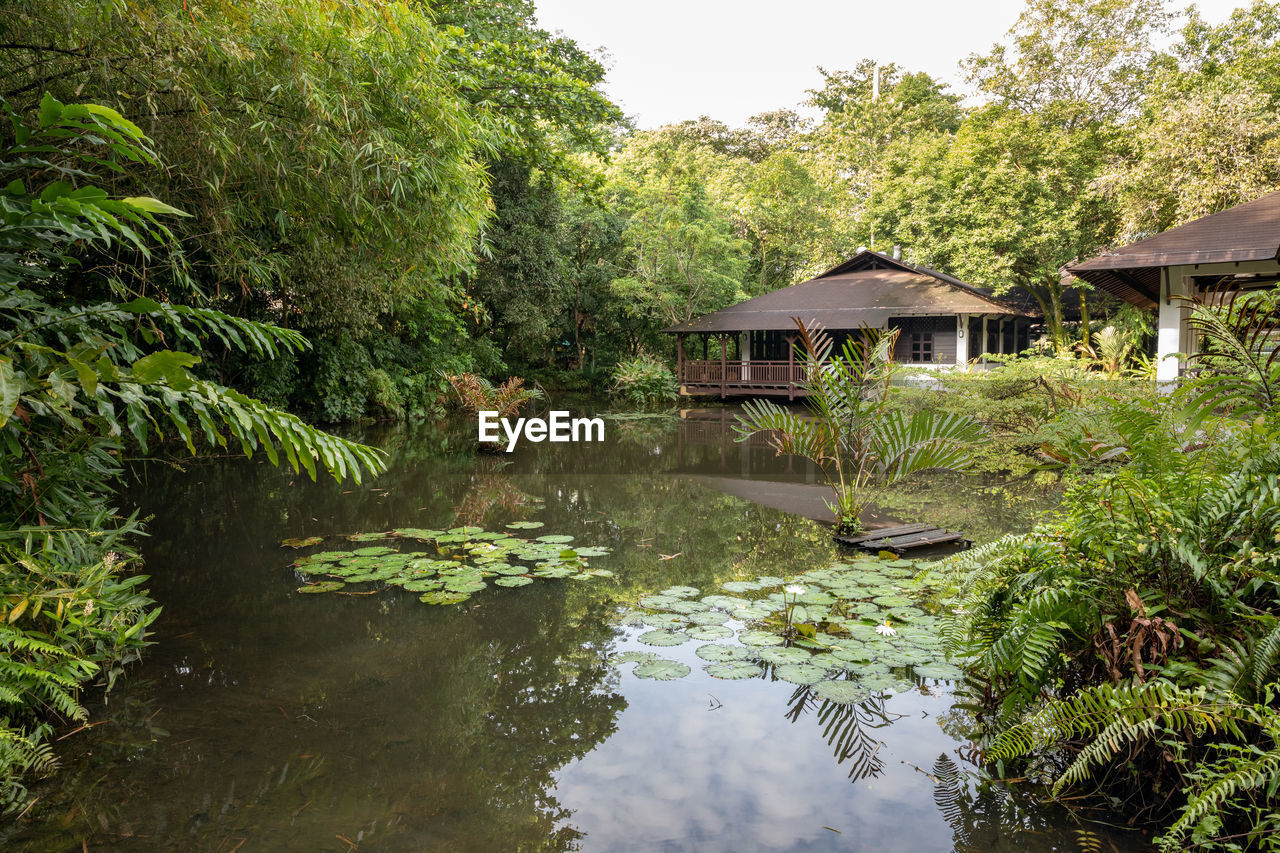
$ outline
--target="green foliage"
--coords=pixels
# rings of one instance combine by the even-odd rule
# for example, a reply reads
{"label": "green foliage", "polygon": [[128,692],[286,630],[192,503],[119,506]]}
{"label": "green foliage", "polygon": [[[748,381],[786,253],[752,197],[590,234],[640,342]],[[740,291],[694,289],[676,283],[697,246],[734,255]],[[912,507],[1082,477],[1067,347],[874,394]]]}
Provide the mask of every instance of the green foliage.
{"label": "green foliage", "polygon": [[672,404],[677,398],[677,387],[674,375],[664,362],[648,354],[641,355],[619,362],[613,370],[611,392],[615,398],[634,408],[642,409]]}
{"label": "green foliage", "polygon": [[[193,455],[201,447],[230,448],[248,456],[261,451],[275,465],[284,457],[295,471],[326,469],[339,479],[381,471],[384,458],[375,450],[319,432],[295,417],[194,373],[201,357],[178,348],[215,345],[263,359],[299,353],[308,343],[295,331],[231,317],[205,307],[176,305],[133,294],[129,300],[76,298],[77,257],[85,247],[148,259],[156,246],[172,251],[172,235],[156,216],[178,213],[150,197],[115,198],[93,183],[98,176],[157,162],[141,130],[112,110],[94,105],[65,105],[46,94],[36,115],[26,120],[5,104],[14,140],[0,152],[0,174],[13,177],[0,192],[0,326],[0,566],[0,756],[15,763],[0,766],[5,807],[22,804],[21,772],[49,769],[49,752],[39,744],[48,719],[83,720],[80,685],[98,676],[107,688],[144,643],[146,628],[160,612],[140,588],[146,577],[126,574],[137,563],[127,539],[140,531],[134,519],[120,519],[110,502],[126,440],[147,451],[153,440],[178,438]],[[172,289],[188,285],[180,256],[172,254]]]}
{"label": "green foliage", "polygon": [[861,514],[874,497],[875,491],[923,471],[965,468],[971,460],[971,446],[981,438],[981,428],[970,417],[934,411],[919,411],[909,414],[888,404],[893,364],[889,357],[897,338],[897,329],[888,333],[867,329],[846,339],[840,353],[833,353],[833,343],[820,327],[811,329],[796,318],[803,347],[800,362],[805,373],[805,401],[812,414],[805,418],[767,399],[748,401],[736,427],[740,441],[763,431],[779,455],[798,455],[810,460],[822,470],[835,494],[834,510],[839,534],[861,530]]}
{"label": "green foliage", "polygon": [[[1280,708],[1275,687],[1280,680],[1280,466],[1267,348],[1256,346],[1272,323],[1271,293],[1221,306],[1194,305],[1194,319],[1211,340],[1202,375],[1168,399],[1110,403],[1087,416],[1106,439],[1057,453],[1074,473],[1057,517],[1026,536],[1011,537],[947,562],[940,583],[951,588],[946,634],[951,647],[972,657],[965,700],[984,725],[990,761],[1026,761],[1031,774],[1052,780],[1056,792],[1090,783],[1135,817],[1164,824],[1163,848],[1233,849],[1232,838],[1269,849],[1280,778]],[[1233,409],[1253,420],[1220,417],[1222,409]]]}

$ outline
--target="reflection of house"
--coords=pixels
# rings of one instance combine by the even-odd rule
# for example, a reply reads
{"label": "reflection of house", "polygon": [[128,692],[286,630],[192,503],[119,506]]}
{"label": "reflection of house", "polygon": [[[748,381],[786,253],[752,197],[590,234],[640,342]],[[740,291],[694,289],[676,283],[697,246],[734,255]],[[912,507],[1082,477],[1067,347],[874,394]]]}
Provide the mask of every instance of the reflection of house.
{"label": "reflection of house", "polygon": [[683,394],[797,395],[802,377],[795,360],[796,318],[821,323],[839,344],[842,339],[863,329],[901,329],[893,359],[917,368],[962,365],[987,353],[1012,353],[1027,348],[1035,315],[1030,311],[945,274],[912,265],[879,253],[865,250],[814,279],[766,294],[664,330],[677,336],[677,376]]}
{"label": "reflection of house", "polygon": [[1256,200],[1198,219],[1122,248],[1069,267],[1076,276],[1141,308],[1158,308],[1157,379],[1173,379],[1180,375],[1182,364],[1170,355],[1195,353],[1199,345],[1187,324],[1189,312],[1186,302],[1175,297],[1201,294],[1208,288],[1223,286],[1235,290],[1275,285],[1280,278],[1280,192],[1274,192]]}

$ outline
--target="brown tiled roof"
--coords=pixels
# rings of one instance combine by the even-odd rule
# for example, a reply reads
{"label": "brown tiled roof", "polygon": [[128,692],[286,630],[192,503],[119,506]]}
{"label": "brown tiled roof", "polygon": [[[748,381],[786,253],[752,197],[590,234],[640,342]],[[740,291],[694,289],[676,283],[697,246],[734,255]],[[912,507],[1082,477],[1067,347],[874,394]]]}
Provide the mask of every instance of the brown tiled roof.
{"label": "brown tiled roof", "polygon": [[1123,247],[1068,267],[1073,274],[1135,304],[1155,304],[1159,298],[1159,269],[1168,266],[1212,263],[1272,260],[1280,257],[1280,190],[1251,201],[1201,218]]}
{"label": "brown tiled roof", "polygon": [[[756,330],[791,330],[795,328],[794,316],[806,320],[816,319],[829,329],[851,329],[866,326],[884,328],[891,317],[968,313],[1037,316],[1032,312],[984,293],[979,289],[938,273],[908,266],[878,253],[865,252],[812,280],[780,289],[664,330],[672,333],[695,332],[726,332]],[[872,265],[880,268],[857,268]],[[852,265],[861,258],[862,264]]]}

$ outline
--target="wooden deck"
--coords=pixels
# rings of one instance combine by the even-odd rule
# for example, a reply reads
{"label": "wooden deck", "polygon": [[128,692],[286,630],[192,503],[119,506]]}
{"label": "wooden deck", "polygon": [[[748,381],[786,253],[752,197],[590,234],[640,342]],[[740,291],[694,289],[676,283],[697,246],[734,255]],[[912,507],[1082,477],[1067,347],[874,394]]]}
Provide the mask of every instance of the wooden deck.
{"label": "wooden deck", "polygon": [[678,382],[684,395],[748,395],[752,396],[769,395],[787,396],[789,400],[805,394],[799,383],[804,379],[803,367],[788,361],[728,360],[694,360],[682,359],[678,366]]}
{"label": "wooden deck", "polygon": [[868,531],[854,536],[835,536],[836,541],[844,545],[871,551],[887,550],[896,553],[934,545],[956,544],[962,547],[969,547],[972,543],[965,533],[947,530],[930,524],[914,524]]}

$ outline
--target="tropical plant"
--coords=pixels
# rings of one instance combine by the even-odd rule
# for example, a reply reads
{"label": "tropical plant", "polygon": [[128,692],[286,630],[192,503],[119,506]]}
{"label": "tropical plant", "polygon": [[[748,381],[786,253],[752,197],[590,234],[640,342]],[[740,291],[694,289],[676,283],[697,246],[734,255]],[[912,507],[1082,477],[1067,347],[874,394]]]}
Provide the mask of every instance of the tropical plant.
{"label": "tropical plant", "polygon": [[677,383],[669,367],[661,360],[647,353],[643,353],[618,363],[613,370],[611,391],[614,397],[636,408],[671,404],[677,397]]}
{"label": "tropical plant", "polygon": [[453,390],[463,408],[469,412],[474,413],[484,410],[496,411],[500,417],[514,414],[527,402],[544,397],[541,389],[524,387],[524,379],[517,377],[510,377],[501,384],[496,386],[485,378],[471,373],[461,374],[447,374],[445,378]]}
{"label": "tropical plant", "polygon": [[1130,330],[1118,328],[1114,325],[1109,325],[1092,335],[1091,341],[1078,345],[1078,350],[1099,368],[1109,379],[1121,374],[1136,342],[1135,336]]}
{"label": "tropical plant", "polygon": [[806,378],[800,383],[810,415],[805,417],[768,400],[748,401],[735,427],[740,441],[762,431],[779,455],[799,455],[812,461],[825,475],[836,499],[829,505],[835,515],[838,535],[861,531],[861,514],[874,498],[876,491],[920,472],[937,469],[961,470],[970,464],[972,445],[983,437],[979,424],[967,416],[922,410],[910,414],[888,406],[888,390],[893,371],[891,356],[898,332],[863,329],[861,334],[848,336],[838,354],[831,339],[820,326],[794,318],[799,332],[799,362]]}

